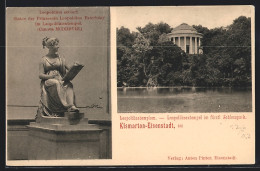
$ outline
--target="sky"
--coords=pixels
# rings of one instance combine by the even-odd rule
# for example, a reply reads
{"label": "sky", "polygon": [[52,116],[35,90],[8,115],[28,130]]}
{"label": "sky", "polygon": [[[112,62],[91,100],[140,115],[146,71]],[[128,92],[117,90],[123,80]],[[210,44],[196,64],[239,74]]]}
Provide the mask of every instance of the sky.
{"label": "sky", "polygon": [[115,10],[116,27],[119,28],[123,26],[130,29],[130,31],[137,31],[135,27],[143,27],[150,22],[156,24],[160,22],[164,22],[168,24],[173,28],[183,23],[186,23],[190,25],[201,25],[210,29],[218,27],[225,27],[233,23],[233,20],[241,16],[252,17],[253,11],[254,11],[252,6],[242,6],[178,6],[156,7],[152,6],[148,7],[116,7]]}

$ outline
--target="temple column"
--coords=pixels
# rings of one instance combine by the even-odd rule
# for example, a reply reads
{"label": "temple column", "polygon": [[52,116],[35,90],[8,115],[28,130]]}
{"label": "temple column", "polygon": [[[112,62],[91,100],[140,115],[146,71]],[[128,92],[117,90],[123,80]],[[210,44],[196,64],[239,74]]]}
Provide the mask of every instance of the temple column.
{"label": "temple column", "polygon": [[188,53],[193,54],[193,50],[192,41],[192,37],[190,37],[190,52]]}
{"label": "temple column", "polygon": [[197,54],[197,37],[195,37],[195,54]]}
{"label": "temple column", "polygon": [[175,37],[173,37],[173,42],[175,45]]}
{"label": "temple column", "polygon": [[186,36],[184,36],[184,50],[186,54]]}
{"label": "temple column", "polygon": [[199,37],[199,48],[201,46],[201,42]]}
{"label": "temple column", "polygon": [[181,47],[180,44],[180,37],[178,37],[178,46]]}

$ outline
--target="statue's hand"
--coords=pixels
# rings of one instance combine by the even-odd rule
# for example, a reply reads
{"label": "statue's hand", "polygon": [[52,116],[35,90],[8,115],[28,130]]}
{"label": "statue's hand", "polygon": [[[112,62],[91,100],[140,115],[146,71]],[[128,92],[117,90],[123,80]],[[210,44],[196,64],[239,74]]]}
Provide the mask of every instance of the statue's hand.
{"label": "statue's hand", "polygon": [[56,72],[52,72],[51,74],[51,78],[55,78],[60,75]]}
{"label": "statue's hand", "polygon": [[79,64],[78,60],[77,62],[76,60],[73,65],[76,66],[80,65]]}
{"label": "statue's hand", "polygon": [[74,64],[74,66],[82,65],[77,61],[75,61]]}

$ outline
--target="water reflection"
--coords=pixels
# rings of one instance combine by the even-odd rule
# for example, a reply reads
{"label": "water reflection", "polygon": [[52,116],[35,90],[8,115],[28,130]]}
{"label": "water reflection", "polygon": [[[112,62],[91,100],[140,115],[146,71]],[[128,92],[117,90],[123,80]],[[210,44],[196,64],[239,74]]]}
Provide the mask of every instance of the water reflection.
{"label": "water reflection", "polygon": [[151,87],[147,88],[145,87],[135,88],[131,88],[125,87],[123,88],[119,88],[117,89],[118,93],[119,96],[123,95],[130,96],[137,96],[135,95],[141,96],[145,96],[168,95],[188,94],[199,93],[204,93],[209,94],[213,93],[228,94],[238,93],[249,92],[251,91],[251,88],[238,88],[224,87],[226,88],[220,87],[214,88],[194,87],[171,87],[161,88]]}
{"label": "water reflection", "polygon": [[217,87],[213,88],[197,87],[176,87],[154,88],[138,87],[140,88],[131,88],[128,87],[124,88],[117,88],[118,98],[118,112],[145,112],[143,113],[151,112],[155,113],[162,112],[216,112],[248,112],[252,111],[252,93],[251,88],[231,88]]}

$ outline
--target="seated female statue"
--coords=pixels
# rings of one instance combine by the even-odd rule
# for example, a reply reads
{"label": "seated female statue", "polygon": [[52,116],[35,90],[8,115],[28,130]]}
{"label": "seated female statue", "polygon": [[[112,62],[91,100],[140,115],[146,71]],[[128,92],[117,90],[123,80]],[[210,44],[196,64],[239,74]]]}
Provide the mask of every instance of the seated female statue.
{"label": "seated female statue", "polygon": [[[41,80],[41,97],[39,105],[37,112],[36,119],[40,116],[55,117],[64,116],[64,112],[69,111],[80,111],[76,106],[75,100],[75,96],[72,83],[69,81],[62,81],[62,79],[65,75],[66,71],[70,69],[70,66],[66,63],[64,58],[60,56],[58,52],[59,46],[59,40],[56,38],[49,38],[45,37],[42,42],[43,48],[47,47],[49,51],[46,55],[42,57],[39,66],[39,77]],[[74,63],[75,66],[78,63]]]}

